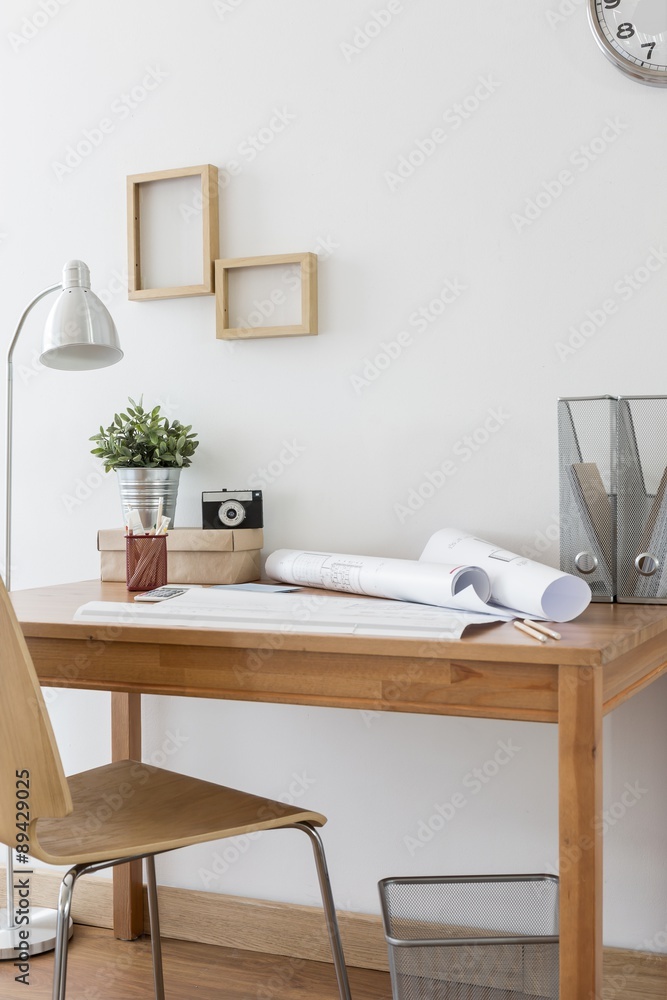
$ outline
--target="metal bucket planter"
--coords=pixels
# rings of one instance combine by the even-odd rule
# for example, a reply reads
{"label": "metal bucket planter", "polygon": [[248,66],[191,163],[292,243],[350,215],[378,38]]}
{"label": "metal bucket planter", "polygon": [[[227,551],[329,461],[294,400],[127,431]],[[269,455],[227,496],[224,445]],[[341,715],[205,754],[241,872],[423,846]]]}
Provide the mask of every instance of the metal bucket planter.
{"label": "metal bucket planter", "polygon": [[116,468],[123,514],[123,523],[127,523],[129,511],[133,508],[139,512],[144,527],[147,531],[155,525],[160,498],[163,502],[163,515],[171,519],[170,527],[174,526],[175,512],[181,469],[177,467],[151,468]]}

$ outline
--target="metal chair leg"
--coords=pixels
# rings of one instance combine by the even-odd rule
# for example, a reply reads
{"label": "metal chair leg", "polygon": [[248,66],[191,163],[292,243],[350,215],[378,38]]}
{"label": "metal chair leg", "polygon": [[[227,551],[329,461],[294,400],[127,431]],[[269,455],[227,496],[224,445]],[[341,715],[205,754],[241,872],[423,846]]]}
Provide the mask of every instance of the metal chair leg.
{"label": "metal chair leg", "polygon": [[145,857],[146,876],[152,952],[154,984],[155,1000],[165,1000],[161,946],[157,889],[154,855]]}
{"label": "metal chair leg", "polygon": [[340,933],[328,871],[324,849],[321,839],[316,829],[307,822],[294,824],[296,828],[301,830],[309,836],[314,853],[327,927],[339,992],[341,1000],[351,1000],[350,990]]}
{"label": "metal chair leg", "polygon": [[73,890],[76,880],[81,872],[76,866],[66,873],[62,881],[59,893],[53,984],[52,1000],[65,1000],[68,943],[69,937],[69,923]]}

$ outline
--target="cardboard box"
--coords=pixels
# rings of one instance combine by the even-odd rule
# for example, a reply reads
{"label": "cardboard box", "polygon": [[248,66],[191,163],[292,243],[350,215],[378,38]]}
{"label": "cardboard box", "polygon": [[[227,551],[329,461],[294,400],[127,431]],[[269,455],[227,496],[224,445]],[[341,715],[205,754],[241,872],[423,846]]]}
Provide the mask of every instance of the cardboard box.
{"label": "cardboard box", "polygon": [[[168,532],[167,543],[168,583],[173,584],[227,584],[253,581],[260,579],[260,554],[263,543],[263,529],[214,530],[195,528],[176,528]],[[101,581],[126,581],[125,548],[125,534],[123,529],[100,529],[97,544],[101,559]]]}

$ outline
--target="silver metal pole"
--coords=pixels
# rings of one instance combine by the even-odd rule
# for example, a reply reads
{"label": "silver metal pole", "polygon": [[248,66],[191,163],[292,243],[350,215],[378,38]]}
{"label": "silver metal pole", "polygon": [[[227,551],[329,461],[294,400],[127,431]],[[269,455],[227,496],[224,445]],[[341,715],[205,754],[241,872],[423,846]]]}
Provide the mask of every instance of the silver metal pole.
{"label": "silver metal pole", "polygon": [[7,590],[11,591],[11,527],[12,505],[12,462],[13,440],[13,352],[27,317],[36,303],[50,293],[61,289],[63,284],[59,283],[48,287],[39,293],[28,305],[21,316],[8,349],[6,370],[7,388],[6,443],[6,473],[5,492],[6,496],[5,519],[5,585]]}
{"label": "silver metal pole", "polygon": [[[7,388],[5,514],[5,584],[7,591],[11,591],[12,470],[13,434],[13,352],[27,318],[35,304],[49,294],[62,289],[89,288],[89,270],[82,261],[72,260],[65,265],[62,283],[53,284],[37,294],[23,311],[13,336],[7,353],[6,376]],[[45,907],[33,907],[30,914],[31,932],[29,949],[31,955],[52,949],[55,945],[56,935],[56,912]],[[0,920],[0,961],[15,957],[18,936],[14,916],[13,862],[12,850],[9,846],[7,860],[7,926]],[[102,314],[102,323],[92,340],[85,338],[85,344],[103,348],[101,366],[111,363],[109,351],[115,360],[120,360],[122,356],[113,322],[100,301],[91,293],[91,297]],[[54,338],[47,321],[45,345],[50,348],[46,353],[50,356],[63,346],[59,337]],[[69,934],[73,924],[69,919]],[[55,363],[52,367],[63,367]]]}
{"label": "silver metal pole", "polygon": [[[7,355],[7,411],[6,434],[6,472],[5,493],[6,497],[5,518],[5,585],[7,590],[11,590],[11,527],[12,505],[12,460],[13,428],[13,352],[27,317],[34,305],[47,295],[62,288],[62,283],[57,283],[43,290],[29,303],[20,318],[9,347]],[[11,933],[15,928],[13,850],[8,845],[6,868],[6,902],[7,926],[0,926],[0,958],[11,958],[13,950],[11,944],[7,946],[3,944],[6,936],[11,943],[13,939]]]}

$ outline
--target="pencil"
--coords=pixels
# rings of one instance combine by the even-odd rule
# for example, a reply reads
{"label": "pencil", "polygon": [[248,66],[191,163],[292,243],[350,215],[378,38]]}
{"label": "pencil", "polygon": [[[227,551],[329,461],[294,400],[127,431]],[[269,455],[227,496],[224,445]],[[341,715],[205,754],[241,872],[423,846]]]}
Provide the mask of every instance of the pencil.
{"label": "pencil", "polygon": [[543,643],[547,641],[546,636],[527,625],[514,619],[513,626],[535,639]]}
{"label": "pencil", "polygon": [[559,640],[562,638],[560,633],[552,630],[540,622],[524,619],[524,624],[534,629],[555,640]]}

